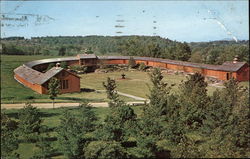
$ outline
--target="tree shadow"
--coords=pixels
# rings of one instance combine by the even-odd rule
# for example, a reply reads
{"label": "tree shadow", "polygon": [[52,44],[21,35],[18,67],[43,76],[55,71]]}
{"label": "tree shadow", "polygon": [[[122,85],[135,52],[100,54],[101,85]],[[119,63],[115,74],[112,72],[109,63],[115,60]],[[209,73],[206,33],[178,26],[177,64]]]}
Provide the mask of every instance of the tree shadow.
{"label": "tree shadow", "polygon": [[85,102],[83,101],[88,101],[88,99],[79,98],[71,97],[58,97],[57,99],[67,100],[80,101]]}
{"label": "tree shadow", "polygon": [[82,88],[81,87],[80,92],[95,92],[95,89],[86,88]]}
{"label": "tree shadow", "polygon": [[44,112],[40,112],[41,117],[48,117],[57,116],[61,114],[59,113],[50,113]]}
{"label": "tree shadow", "polygon": [[18,119],[18,112],[12,112],[10,113],[6,113],[6,114],[9,118],[13,118]]}

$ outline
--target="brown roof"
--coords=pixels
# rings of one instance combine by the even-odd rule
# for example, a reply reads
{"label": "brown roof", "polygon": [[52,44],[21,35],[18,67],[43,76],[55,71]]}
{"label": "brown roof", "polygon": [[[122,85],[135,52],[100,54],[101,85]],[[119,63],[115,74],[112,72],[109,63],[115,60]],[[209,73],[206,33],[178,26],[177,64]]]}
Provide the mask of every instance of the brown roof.
{"label": "brown roof", "polygon": [[[42,73],[26,66],[24,65],[15,69],[14,72],[21,77],[29,82],[33,84],[43,84],[49,80],[57,74],[64,70],[64,69],[60,67],[52,67],[51,69],[44,73]],[[79,78],[81,78],[75,74],[70,72],[66,70],[64,71],[66,71],[71,74]]]}
{"label": "brown roof", "polygon": [[40,72],[28,67],[24,65],[22,66],[20,66],[14,70],[15,74],[16,74],[22,78],[33,84],[38,83],[39,83],[41,77],[43,73]]}

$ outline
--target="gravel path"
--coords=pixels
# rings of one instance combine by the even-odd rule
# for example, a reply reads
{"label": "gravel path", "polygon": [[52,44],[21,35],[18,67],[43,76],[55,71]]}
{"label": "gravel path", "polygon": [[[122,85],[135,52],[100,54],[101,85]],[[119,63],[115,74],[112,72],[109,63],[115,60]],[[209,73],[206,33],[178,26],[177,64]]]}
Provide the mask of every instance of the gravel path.
{"label": "gravel path", "polygon": [[[131,98],[136,99],[134,100],[147,101],[147,99],[140,97],[132,95],[125,93],[124,93],[117,91],[117,94]],[[96,90],[100,92],[105,92],[105,90]]]}
{"label": "gravel path", "polygon": [[117,91],[118,94],[124,96],[135,99],[135,100],[139,100],[146,101],[147,99],[136,96],[124,93]]}
{"label": "gravel path", "polygon": [[[24,107],[25,103],[22,103],[18,104],[1,104],[1,109],[20,109]],[[79,103],[55,103],[54,108],[67,107],[75,107],[79,106]],[[53,107],[52,103],[32,103],[32,105],[38,108],[53,108]],[[102,102],[98,103],[88,103],[94,107],[108,107],[108,103],[106,102]],[[132,105],[144,104],[144,102],[140,101],[136,102],[127,102],[127,104]]]}
{"label": "gravel path", "polygon": [[210,86],[218,88],[224,88],[226,87],[222,85],[219,83],[215,83],[211,84],[207,84]]}

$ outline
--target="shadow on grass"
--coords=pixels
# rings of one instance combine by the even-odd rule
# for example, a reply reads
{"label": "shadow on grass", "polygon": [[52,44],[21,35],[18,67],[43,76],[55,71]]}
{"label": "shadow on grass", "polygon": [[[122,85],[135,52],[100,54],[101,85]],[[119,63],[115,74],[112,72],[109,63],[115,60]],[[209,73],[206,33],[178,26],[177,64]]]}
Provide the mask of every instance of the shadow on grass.
{"label": "shadow on grass", "polygon": [[85,102],[89,102],[89,100],[87,99],[78,98],[72,97],[59,97],[56,99],[67,100],[78,101]]}
{"label": "shadow on grass", "polygon": [[41,117],[48,117],[57,116],[61,114],[59,113],[50,113],[44,112],[40,112]]}
{"label": "shadow on grass", "polygon": [[95,89],[86,88],[82,88],[81,87],[80,92],[95,92]]}
{"label": "shadow on grass", "polygon": [[[54,113],[40,112],[41,117],[46,117],[44,118],[48,117],[57,116],[61,114],[59,113]],[[8,112],[10,113],[6,113],[6,114],[8,117],[18,119],[18,112]]]}
{"label": "shadow on grass", "polygon": [[9,112],[11,113],[6,113],[6,114],[9,118],[13,118],[18,119],[18,112]]}
{"label": "shadow on grass", "polygon": [[56,151],[52,153],[47,157],[53,157],[62,156],[64,154],[61,152]]}

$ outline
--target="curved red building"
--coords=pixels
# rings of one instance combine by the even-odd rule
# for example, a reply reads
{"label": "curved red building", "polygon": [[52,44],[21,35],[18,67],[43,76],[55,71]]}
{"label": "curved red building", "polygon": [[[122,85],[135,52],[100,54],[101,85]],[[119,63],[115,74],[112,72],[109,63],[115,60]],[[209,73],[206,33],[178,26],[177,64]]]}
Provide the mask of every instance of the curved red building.
{"label": "curved red building", "polygon": [[[77,75],[60,67],[54,67],[47,71],[43,73],[44,70],[46,70],[50,63],[54,63],[56,66],[56,63],[66,62],[66,64],[70,66],[75,65],[94,66],[103,65],[128,64],[130,56],[97,56],[93,54],[79,54],[75,57],[56,58],[39,60],[33,61],[26,63],[19,67],[14,70],[14,78],[19,82],[24,85],[41,94],[46,94],[48,91],[48,83],[51,78],[55,77],[59,79],[61,84],[60,91],[61,93],[80,92],[80,77]],[[247,63],[243,62],[238,62],[237,59],[223,63],[222,65],[214,65],[195,63],[187,62],[165,59],[145,57],[133,57],[136,63],[143,63],[148,66],[156,67],[191,73],[199,72],[205,76],[216,78],[220,80],[228,80],[232,77],[239,81],[249,81],[249,67]]]}

